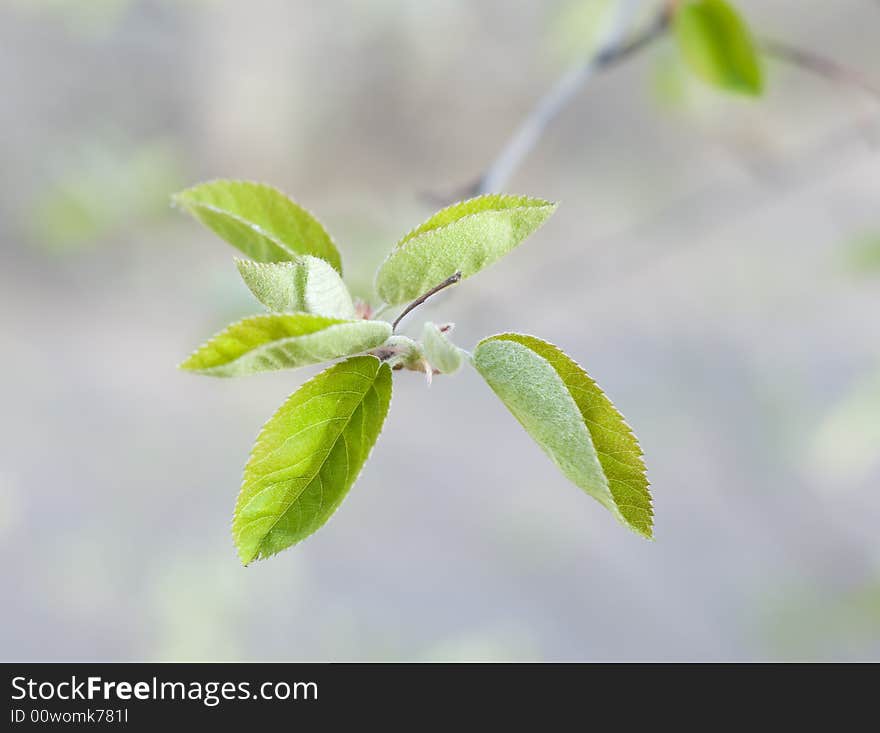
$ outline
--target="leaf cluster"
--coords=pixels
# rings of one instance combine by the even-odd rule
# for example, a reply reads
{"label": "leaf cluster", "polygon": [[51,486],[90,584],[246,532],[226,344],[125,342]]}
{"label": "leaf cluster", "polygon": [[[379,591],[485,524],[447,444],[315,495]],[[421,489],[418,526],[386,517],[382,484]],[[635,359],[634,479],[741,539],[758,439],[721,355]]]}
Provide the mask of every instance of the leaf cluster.
{"label": "leaf cluster", "polygon": [[[272,187],[251,182],[218,180],[179,193],[174,201],[248,258],[235,260],[243,281],[267,312],[235,322],[207,341],[180,365],[183,369],[208,376],[229,377],[336,361],[293,393],[261,429],[246,466],[231,530],[242,563],[269,557],[311,535],[329,520],[356,480],[383,427],[391,399],[393,370],[423,371],[428,378],[457,372],[466,361],[470,363],[566,477],[606,507],[620,522],[646,537],[652,537],[653,511],[640,447],[621,415],[586,372],[558,348],[533,336],[507,333],[485,338],[470,355],[451,341],[452,324],[425,323],[419,340],[396,333],[390,322],[369,317],[380,303],[355,303],[342,278],[342,258],[331,236],[312,214]],[[556,205],[540,199],[495,194],[477,197],[445,208],[405,235],[377,270],[375,289],[382,308],[420,301],[443,285],[469,278],[515,248],[554,212]]]}

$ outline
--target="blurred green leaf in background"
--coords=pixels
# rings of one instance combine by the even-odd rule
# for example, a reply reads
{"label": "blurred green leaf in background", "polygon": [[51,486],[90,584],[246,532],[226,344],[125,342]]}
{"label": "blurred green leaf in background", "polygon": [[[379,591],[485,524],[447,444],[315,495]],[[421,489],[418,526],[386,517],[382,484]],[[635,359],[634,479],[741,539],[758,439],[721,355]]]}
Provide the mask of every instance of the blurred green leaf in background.
{"label": "blurred green leaf in background", "polygon": [[[42,20],[53,20],[61,24],[70,33],[89,41],[99,41],[114,33],[132,9],[147,4],[136,0],[4,0],[12,9]],[[208,4],[214,0],[153,0],[172,8],[189,4]]]}
{"label": "blurred green leaf in background", "polygon": [[676,10],[674,18],[674,33],[683,57],[694,73],[708,83],[725,90],[755,96],[760,95],[763,89],[763,79],[758,52],[754,44],[749,29],[736,10],[724,0],[687,0]]}
{"label": "blurred green leaf in background", "polygon": [[98,246],[132,225],[156,220],[168,215],[167,192],[179,188],[184,172],[175,146],[166,141],[159,140],[138,145],[113,142],[91,141],[68,155],[61,155],[52,179],[36,197],[30,215],[29,227],[32,239],[37,245],[52,253],[73,252]]}
{"label": "blurred green leaf in background", "polygon": [[133,4],[133,0],[64,0],[7,0],[13,8],[30,13],[38,17],[57,19],[73,32],[89,38],[101,37],[113,31],[124,15],[129,6]]}
{"label": "blurred green leaf in background", "polygon": [[880,232],[869,232],[856,237],[845,249],[846,266],[849,271],[857,275],[880,275]]}
{"label": "blurred green leaf in background", "polygon": [[868,377],[857,381],[830,411],[817,427],[811,448],[806,454],[812,456],[810,463],[819,475],[838,489],[842,482],[853,483],[865,480],[880,466],[880,388],[880,369]]}
{"label": "blurred green leaf in background", "polygon": [[836,593],[817,593],[816,588],[788,588],[778,601],[772,602],[761,627],[769,646],[779,654],[801,658],[837,659],[848,654],[862,654],[876,644],[877,621],[880,616],[880,579],[872,578],[843,589]]}

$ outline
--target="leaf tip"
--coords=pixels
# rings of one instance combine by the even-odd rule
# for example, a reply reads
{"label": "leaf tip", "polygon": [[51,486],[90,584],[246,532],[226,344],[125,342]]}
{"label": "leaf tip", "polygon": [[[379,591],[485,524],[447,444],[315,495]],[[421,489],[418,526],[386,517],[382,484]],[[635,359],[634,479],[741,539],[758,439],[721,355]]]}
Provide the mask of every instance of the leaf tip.
{"label": "leaf tip", "polygon": [[186,189],[173,193],[170,197],[170,204],[172,208],[182,211],[188,211],[189,209],[187,199],[187,195],[191,189]]}
{"label": "leaf tip", "polygon": [[239,559],[243,568],[249,567],[254,561],[258,559],[259,552],[254,553],[250,554],[246,554],[239,548],[238,553]]}

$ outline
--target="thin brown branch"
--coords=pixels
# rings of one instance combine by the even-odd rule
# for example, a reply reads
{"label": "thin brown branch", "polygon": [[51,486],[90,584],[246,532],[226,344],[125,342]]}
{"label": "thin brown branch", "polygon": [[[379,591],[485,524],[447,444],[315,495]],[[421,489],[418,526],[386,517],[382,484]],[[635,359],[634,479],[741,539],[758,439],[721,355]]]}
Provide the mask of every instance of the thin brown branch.
{"label": "thin brown branch", "polygon": [[460,270],[448,278],[422,295],[407,306],[394,321],[392,325],[392,330],[396,331],[397,327],[403,318],[430,298],[437,293],[459,282],[463,276]]}
{"label": "thin brown branch", "polygon": [[[444,195],[427,194],[426,198],[436,204],[447,204],[453,201],[501,189],[510,177],[541,139],[546,128],[575,97],[582,88],[595,74],[612,68],[634,56],[664,34],[670,26],[673,6],[666,3],[651,23],[643,30],[628,39],[624,38],[625,22],[620,22],[617,32],[613,32],[597,53],[584,62],[573,68],[561,77],[525,118],[501,151],[483,173],[475,180]],[[620,21],[625,21],[636,6],[632,4],[622,4]]]}
{"label": "thin brown branch", "polygon": [[771,58],[790,64],[807,72],[833,82],[858,89],[880,101],[880,85],[874,82],[859,71],[812,51],[774,38],[762,37],[759,41],[760,47],[764,54]]}
{"label": "thin brown branch", "polygon": [[[563,76],[526,118],[506,146],[480,177],[470,183],[444,195],[426,194],[426,198],[433,203],[440,205],[499,189],[536,145],[553,119],[567,106],[587,80],[598,72],[610,69],[632,57],[668,31],[675,9],[675,4],[669,1],[661,9],[651,24],[639,33],[625,41],[609,43],[580,67]],[[832,82],[857,89],[880,101],[880,85],[859,71],[815,52],[774,38],[762,37],[758,42],[765,55]]]}

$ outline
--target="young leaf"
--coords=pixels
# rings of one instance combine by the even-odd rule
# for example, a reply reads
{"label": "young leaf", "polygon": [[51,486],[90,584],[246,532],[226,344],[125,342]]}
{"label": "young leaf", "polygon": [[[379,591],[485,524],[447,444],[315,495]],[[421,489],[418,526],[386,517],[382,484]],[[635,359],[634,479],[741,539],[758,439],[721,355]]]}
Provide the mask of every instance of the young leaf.
{"label": "young leaf", "polygon": [[308,381],[288,399],[262,429],[246,466],[233,520],[233,536],[242,563],[246,565],[256,559],[269,557],[307,537],[326,523],[348,493],[378,437],[389,407],[392,383],[390,367],[371,356],[357,356],[335,365]]}
{"label": "young leaf", "polygon": [[214,232],[252,259],[262,262],[275,262],[293,260],[299,255],[313,255],[330,263],[337,272],[342,272],[340,255],[328,233],[315,217],[279,191],[267,185],[244,181],[218,180],[196,186],[177,194],[173,202],[191,213]]}
{"label": "young leaf", "polygon": [[377,292],[387,304],[397,305],[414,299],[459,271],[465,279],[500,259],[540,226],[555,211],[555,204],[539,199],[501,195],[486,195],[455,204],[438,212],[403,238],[380,267],[376,279]]}
{"label": "young leaf", "polygon": [[393,335],[371,353],[393,368],[404,368],[423,371],[425,358],[421,347],[415,340],[403,335]]}
{"label": "young leaf", "polygon": [[422,343],[426,357],[432,366],[444,374],[451,374],[457,372],[462,363],[462,354],[460,349],[456,347],[436,325],[430,322],[426,322],[423,329]]}
{"label": "young leaf", "polygon": [[391,326],[387,322],[360,320],[350,321],[303,313],[287,314],[267,314],[249,317],[232,324],[209,340],[179,366],[183,369],[208,375],[225,377],[240,376],[266,371],[300,367],[362,352],[380,345],[391,335]]}
{"label": "young leaf", "polygon": [[266,263],[237,259],[236,264],[245,283],[258,300],[270,310],[276,312],[305,312],[346,319],[355,318],[355,309],[350,293],[338,273],[326,261],[310,256],[301,256],[294,261]]}
{"label": "young leaf", "polygon": [[474,366],[532,437],[570,480],[605,506],[623,523],[648,538],[652,537],[653,511],[640,447],[631,430],[615,407],[583,369],[555,346],[531,336],[508,333],[487,338],[479,343],[474,353]]}
{"label": "young leaf", "polygon": [[687,0],[675,11],[674,30],[679,48],[685,61],[695,73],[705,81],[723,89],[755,96],[762,92],[763,82],[759,56],[747,26],[735,9],[724,0]]}

